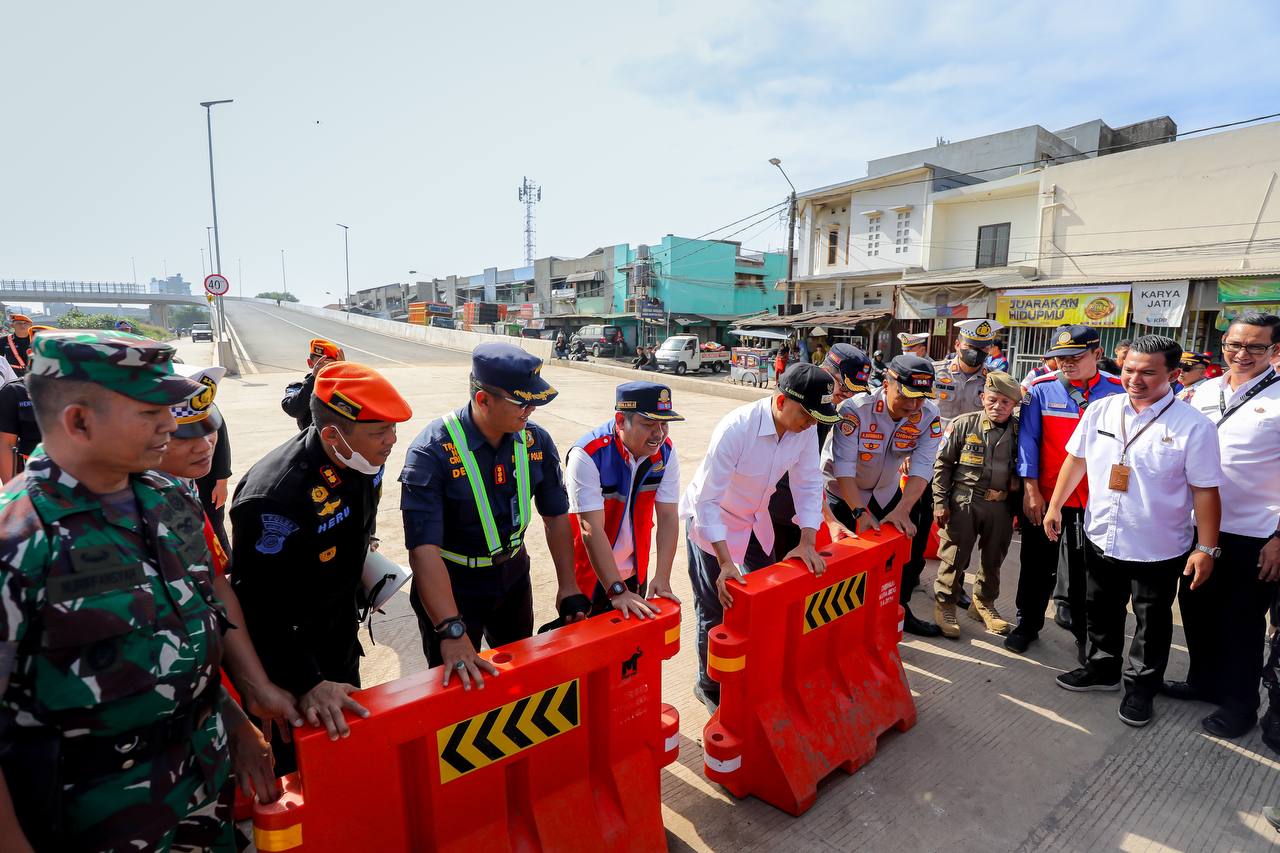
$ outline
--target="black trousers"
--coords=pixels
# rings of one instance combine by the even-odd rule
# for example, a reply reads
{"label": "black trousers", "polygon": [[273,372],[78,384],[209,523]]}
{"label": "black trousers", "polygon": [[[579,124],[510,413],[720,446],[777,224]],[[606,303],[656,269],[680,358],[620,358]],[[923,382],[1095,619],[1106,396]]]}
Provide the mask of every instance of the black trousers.
{"label": "black trousers", "polygon": [[[699,659],[698,683],[709,697],[718,700],[720,685],[707,675],[708,636],[710,629],[723,623],[724,609],[719,599],[716,584],[720,571],[718,560],[714,554],[702,550],[686,535],[688,570],[694,595]],[[747,551],[740,567],[745,574],[770,566],[775,562],[770,554],[764,551],[755,536],[751,534]]]}
{"label": "black trousers", "polygon": [[[480,651],[482,638],[493,648],[533,636],[534,616],[528,552],[523,552],[500,566],[471,569],[459,568],[458,572],[474,572],[487,574],[467,576],[464,582],[452,574],[454,600],[474,648]],[[414,579],[411,594],[411,605],[417,619],[422,639],[422,648],[430,668],[444,664],[439,641],[433,623],[421,601]]]}
{"label": "black trousers", "polygon": [[[770,499],[769,509],[775,536],[773,552],[779,559],[793,550],[799,545],[801,534],[800,529],[793,520],[795,514],[794,499],[790,488],[789,473],[783,475]],[[753,537],[751,542],[758,546]]]}
{"label": "black trousers", "polygon": [[1062,511],[1062,535],[1059,542],[1049,540],[1042,526],[1031,524],[1024,514],[1019,513],[1021,536],[1019,577],[1016,600],[1019,617],[1017,633],[1035,638],[1044,626],[1046,609],[1054,591],[1061,554],[1064,550],[1068,573],[1068,603],[1072,613],[1073,630],[1077,643],[1084,644],[1087,635],[1086,576],[1086,539],[1083,532],[1084,509],[1065,506]]}
{"label": "black trousers", "polygon": [[[1161,686],[1169,655],[1173,629],[1172,606],[1177,594],[1178,582],[1187,560],[1186,554],[1167,560],[1150,562],[1124,561],[1105,556],[1095,544],[1086,540],[1088,648],[1087,668],[1111,679],[1121,675],[1127,692],[1153,697]],[[1127,662],[1122,658],[1128,606],[1131,601],[1136,621],[1134,636],[1129,647]]]}
{"label": "black trousers", "polygon": [[[933,521],[933,496],[932,482],[929,481],[921,497],[911,509],[910,519],[916,526],[916,534],[912,537],[910,559],[904,564],[900,598],[900,602],[906,605],[919,581],[925,565],[925,554]],[[899,498],[892,501],[889,507],[884,510],[887,514],[902,496],[899,491]]]}
{"label": "black trousers", "polygon": [[[360,672],[360,659],[364,653],[360,644],[354,637],[348,642],[333,643],[331,634],[328,638],[317,634],[309,645],[325,680],[361,687]],[[274,772],[277,777],[294,772],[297,768],[296,754],[293,742],[285,742],[281,738],[277,727],[271,726],[271,742],[275,763]],[[299,705],[299,709],[305,714],[305,709]]]}
{"label": "black trousers", "polygon": [[1256,714],[1259,704],[1259,688],[1266,642],[1266,614],[1275,594],[1277,583],[1258,580],[1258,555],[1268,539],[1243,536],[1222,532],[1219,541],[1222,552],[1208,581],[1195,590],[1190,589],[1190,578],[1183,577],[1178,597],[1190,658],[1188,681],[1212,701],[1243,715]]}

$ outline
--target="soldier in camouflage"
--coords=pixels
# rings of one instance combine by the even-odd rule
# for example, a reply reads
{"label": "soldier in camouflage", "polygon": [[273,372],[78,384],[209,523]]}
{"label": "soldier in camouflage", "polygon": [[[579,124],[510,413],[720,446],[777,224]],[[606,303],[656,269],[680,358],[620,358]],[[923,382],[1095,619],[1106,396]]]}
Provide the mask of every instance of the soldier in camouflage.
{"label": "soldier in camouflage", "polygon": [[176,482],[147,470],[159,463],[176,423],[168,407],[204,389],[172,371],[173,347],[119,332],[52,332],[37,338],[27,383],[44,439],[24,471],[0,492],[0,814],[0,834],[6,849],[93,850],[234,850],[230,821],[229,759],[220,703],[221,615],[214,598],[199,505]]}

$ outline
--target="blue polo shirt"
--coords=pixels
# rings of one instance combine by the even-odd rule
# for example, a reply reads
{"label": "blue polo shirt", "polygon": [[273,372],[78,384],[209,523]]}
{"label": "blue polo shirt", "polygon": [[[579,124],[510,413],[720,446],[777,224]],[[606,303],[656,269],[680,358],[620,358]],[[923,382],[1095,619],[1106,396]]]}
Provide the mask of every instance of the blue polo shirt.
{"label": "blue polo shirt", "polygon": [[[407,549],[433,544],[449,551],[470,556],[487,556],[488,548],[472,490],[466,479],[461,459],[452,449],[452,440],[442,418],[434,419],[411,443],[399,480],[402,485],[401,502]],[[474,423],[469,404],[455,411],[471,451],[476,458],[501,541],[506,542],[518,524],[518,497],[514,471],[516,434],[506,434],[496,449],[489,444]],[[546,518],[564,515],[570,510],[557,450],[549,434],[530,420],[527,426],[531,494],[538,513]],[[484,571],[447,564],[452,572]]]}

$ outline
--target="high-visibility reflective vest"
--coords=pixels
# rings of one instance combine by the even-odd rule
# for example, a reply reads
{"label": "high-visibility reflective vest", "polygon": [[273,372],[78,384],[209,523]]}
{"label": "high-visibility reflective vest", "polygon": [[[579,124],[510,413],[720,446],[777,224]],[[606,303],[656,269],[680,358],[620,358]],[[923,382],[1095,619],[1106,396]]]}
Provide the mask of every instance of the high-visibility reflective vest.
{"label": "high-visibility reflective vest", "polygon": [[506,544],[502,542],[478,463],[468,444],[464,430],[455,412],[449,412],[442,417],[456,452],[462,463],[481,522],[486,542],[487,554],[483,556],[462,555],[440,548],[441,556],[453,563],[474,568],[494,565],[492,557],[505,551],[515,551],[523,543],[523,536],[529,522],[531,497],[528,450],[526,444],[526,435],[523,431],[515,437],[515,475],[518,503],[518,523]]}

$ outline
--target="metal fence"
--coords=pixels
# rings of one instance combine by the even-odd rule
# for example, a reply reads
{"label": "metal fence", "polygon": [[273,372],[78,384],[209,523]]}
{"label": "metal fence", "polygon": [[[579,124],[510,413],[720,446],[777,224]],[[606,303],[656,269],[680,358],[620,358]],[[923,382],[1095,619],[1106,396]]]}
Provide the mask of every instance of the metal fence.
{"label": "metal fence", "polygon": [[145,294],[149,292],[146,285],[131,283],[107,282],[69,282],[22,280],[0,280],[0,291],[63,293],[126,294]]}

